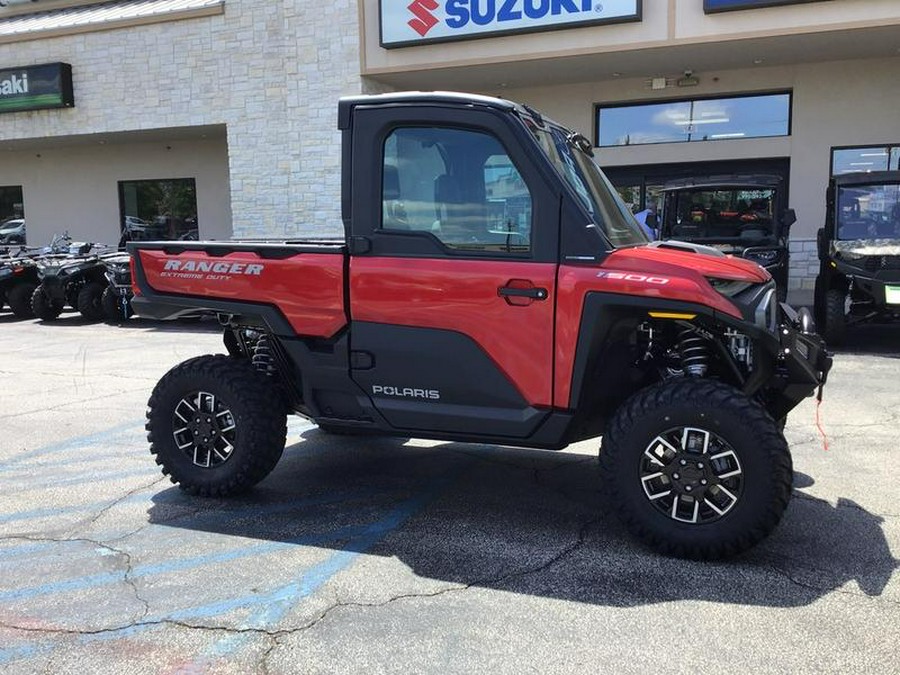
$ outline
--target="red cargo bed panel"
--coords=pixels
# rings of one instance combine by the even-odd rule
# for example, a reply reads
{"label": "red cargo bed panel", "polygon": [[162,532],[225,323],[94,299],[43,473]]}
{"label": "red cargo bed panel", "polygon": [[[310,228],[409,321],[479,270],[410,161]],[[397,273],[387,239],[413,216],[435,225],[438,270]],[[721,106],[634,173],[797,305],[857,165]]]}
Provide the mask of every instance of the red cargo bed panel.
{"label": "red cargo bed panel", "polygon": [[[153,249],[138,251],[146,280],[151,288],[160,293],[233,301],[261,303],[277,306],[298,335],[327,338],[336,334],[347,322],[344,304],[344,255],[339,253],[301,253],[280,259],[264,258],[251,251],[235,251],[222,256],[213,256],[201,251],[183,251],[175,254]],[[211,302],[210,309],[215,310],[215,304]]]}

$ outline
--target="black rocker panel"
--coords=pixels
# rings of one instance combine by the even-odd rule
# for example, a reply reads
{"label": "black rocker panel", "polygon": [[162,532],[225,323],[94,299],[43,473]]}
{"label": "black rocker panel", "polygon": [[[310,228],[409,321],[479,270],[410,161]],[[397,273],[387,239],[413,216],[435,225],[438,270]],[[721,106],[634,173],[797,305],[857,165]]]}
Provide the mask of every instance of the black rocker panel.
{"label": "black rocker panel", "polygon": [[365,322],[353,322],[350,330],[353,369],[351,378],[368,394],[376,408],[392,426],[402,429],[525,438],[531,435],[548,413],[529,405],[511,382],[474,340],[464,334],[440,329],[420,328]]}

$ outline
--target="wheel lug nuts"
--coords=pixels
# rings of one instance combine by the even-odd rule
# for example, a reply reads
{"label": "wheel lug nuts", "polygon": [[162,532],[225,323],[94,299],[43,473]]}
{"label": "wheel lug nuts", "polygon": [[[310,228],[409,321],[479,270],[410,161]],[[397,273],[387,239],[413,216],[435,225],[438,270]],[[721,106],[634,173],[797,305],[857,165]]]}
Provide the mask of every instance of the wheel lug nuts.
{"label": "wheel lug nuts", "polygon": [[208,438],[204,437],[203,440],[204,444],[206,442],[208,442]]}
{"label": "wheel lug nuts", "polygon": [[193,435],[197,436],[199,432],[195,429],[194,431],[193,429]]}
{"label": "wheel lug nuts", "polygon": [[704,467],[703,463],[702,462],[698,462],[697,466],[699,469],[703,469]]}
{"label": "wheel lug nuts", "polygon": [[672,475],[673,479],[678,480],[680,479],[680,477],[678,473],[675,473]]}
{"label": "wheel lug nuts", "polygon": [[680,466],[685,466],[687,463],[688,462],[684,459],[680,460]]}
{"label": "wheel lug nuts", "polygon": [[706,479],[701,479],[700,483],[705,486],[708,483]]}
{"label": "wheel lug nuts", "polygon": [[211,423],[212,422],[211,418],[207,418],[206,421],[207,423]]}
{"label": "wheel lug nuts", "polygon": [[688,486],[685,486],[685,490],[689,492],[693,489],[692,488],[689,484]]}

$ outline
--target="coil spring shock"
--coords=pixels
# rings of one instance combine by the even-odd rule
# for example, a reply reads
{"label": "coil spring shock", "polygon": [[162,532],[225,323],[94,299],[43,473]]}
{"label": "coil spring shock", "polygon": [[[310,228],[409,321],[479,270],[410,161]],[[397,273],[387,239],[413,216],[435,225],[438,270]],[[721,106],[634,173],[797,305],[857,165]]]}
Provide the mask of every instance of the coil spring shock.
{"label": "coil spring shock", "polygon": [[275,373],[274,359],[272,347],[267,334],[263,333],[258,338],[253,346],[252,351],[251,363],[256,370],[267,375],[271,375]]}
{"label": "coil spring shock", "polygon": [[709,353],[706,341],[690,328],[686,328],[679,333],[678,340],[678,350],[680,354],[682,367],[686,375],[697,377],[705,376],[708,370]]}

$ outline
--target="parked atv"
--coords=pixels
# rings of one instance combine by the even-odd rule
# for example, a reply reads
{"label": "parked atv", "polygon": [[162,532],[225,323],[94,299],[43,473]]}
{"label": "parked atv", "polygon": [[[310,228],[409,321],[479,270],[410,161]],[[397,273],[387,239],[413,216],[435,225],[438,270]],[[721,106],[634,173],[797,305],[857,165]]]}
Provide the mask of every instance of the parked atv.
{"label": "parked atv", "polygon": [[32,258],[20,254],[0,256],[0,309],[8,304],[14,315],[19,318],[29,318],[33,316],[30,303],[32,294],[38,283],[36,266]]}
{"label": "parked atv", "polygon": [[23,246],[6,247],[0,256],[0,308],[7,303],[15,316],[22,319],[33,318],[32,303],[32,295],[39,284],[38,261],[66,255],[69,249],[68,233],[55,236],[50,246],[39,248],[27,248]]}
{"label": "parked atv", "polygon": [[102,258],[105,266],[105,276],[109,285],[102,291],[101,302],[106,320],[112,323],[117,323],[130,318],[133,314],[131,303],[132,296],[130,258],[127,253],[111,254]]}
{"label": "parked atv", "polygon": [[31,305],[35,316],[44,321],[56,320],[67,304],[77,310],[88,320],[97,321],[104,319],[102,295],[108,284],[105,275],[106,269],[101,254],[109,251],[109,247],[104,244],[85,243],[77,246],[71,255],[63,258],[51,258],[38,261],[40,283],[32,294]]}
{"label": "parked atv", "polygon": [[826,225],[818,231],[817,239],[820,270],[815,289],[815,314],[820,330],[830,345],[839,345],[845,341],[848,327],[866,322],[889,322],[900,319],[900,170],[842,175],[831,179],[827,193]]}

